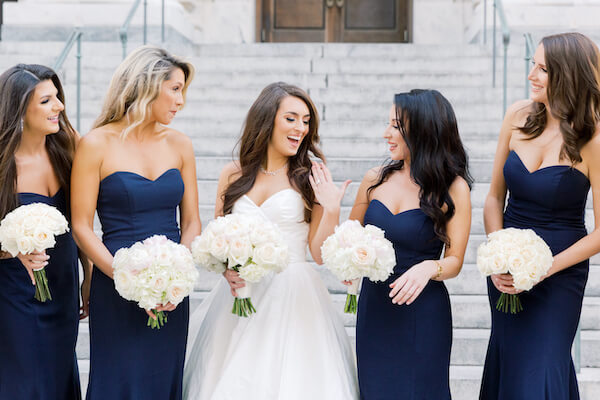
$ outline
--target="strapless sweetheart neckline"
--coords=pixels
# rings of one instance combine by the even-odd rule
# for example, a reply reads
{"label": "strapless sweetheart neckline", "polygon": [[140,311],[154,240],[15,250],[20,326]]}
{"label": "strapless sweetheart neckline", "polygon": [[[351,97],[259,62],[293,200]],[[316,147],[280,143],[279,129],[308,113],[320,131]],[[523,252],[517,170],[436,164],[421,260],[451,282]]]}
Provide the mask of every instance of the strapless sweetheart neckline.
{"label": "strapless sweetheart neckline", "polygon": [[179,169],[175,168],[170,168],[164,172],[154,179],[151,179],[144,176],[138,173],[131,171],[116,171],[110,174],[105,177],[100,181],[101,183],[108,179],[109,178],[118,174],[127,174],[132,175],[139,178],[147,181],[153,183],[158,181],[165,176],[170,172],[174,171],[178,171],[179,173]]}
{"label": "strapless sweetheart neckline", "polygon": [[291,191],[301,196],[299,192],[298,192],[292,188],[286,188],[276,192],[269,196],[259,205],[251,198],[248,195],[244,194],[243,197],[247,198],[250,202],[256,206],[256,207],[261,208],[268,202],[275,197],[280,194],[288,191]]}
{"label": "strapless sweetheart neckline", "polygon": [[515,150],[511,150],[510,152],[514,154],[519,162],[519,163],[523,168],[529,175],[533,175],[539,172],[546,170],[560,168],[567,168],[576,171],[580,174],[587,180],[589,180],[587,176],[581,171],[580,170],[569,165],[552,165],[539,168],[533,171],[530,171],[524,163],[519,155]]}
{"label": "strapless sweetheart neckline", "polygon": [[420,208],[416,208],[408,209],[401,211],[397,213],[393,213],[389,208],[389,207],[379,200],[378,199],[374,199],[370,201],[372,202],[376,202],[380,204],[384,209],[388,211],[388,213],[394,216],[398,216],[403,214],[411,212],[422,211]]}

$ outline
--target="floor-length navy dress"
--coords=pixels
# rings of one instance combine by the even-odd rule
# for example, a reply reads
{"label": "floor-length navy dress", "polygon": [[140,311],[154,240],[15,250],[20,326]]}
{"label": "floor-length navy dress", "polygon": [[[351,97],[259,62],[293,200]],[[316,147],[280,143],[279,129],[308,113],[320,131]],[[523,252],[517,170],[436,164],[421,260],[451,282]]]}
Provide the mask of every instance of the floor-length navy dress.
{"label": "floor-length navy dress", "polygon": [[[519,296],[524,310],[515,315],[496,311],[495,306],[500,294],[488,277],[488,291],[492,317],[492,330],[485,363],[480,400],[579,400],[577,381],[571,356],[571,348],[580,316],[583,298],[590,262],[586,260],[551,276]],[[548,244],[554,254],[561,252],[586,235],[584,220],[586,198],[591,185],[587,177],[577,169],[562,165],[546,167],[530,173],[516,152],[511,151],[504,165],[504,177],[510,194],[508,204],[504,214],[504,227],[531,228]]]}
{"label": "floor-length navy dress", "polygon": [[433,221],[420,209],[412,209],[393,215],[384,204],[377,200],[372,200],[365,214],[364,223],[374,225],[385,231],[385,237],[393,243],[396,254],[396,265],[392,276],[384,282],[374,283],[365,278],[362,283],[358,306],[357,325],[357,351],[358,373],[361,399],[368,400],[446,400],[450,399],[449,380],[449,368],[452,337],[452,322],[449,295],[443,282],[429,281],[421,294],[411,305],[398,305],[391,302],[389,284],[415,264],[428,259],[439,259],[444,244],[435,236]]}
{"label": "floor-length navy dress", "polygon": [[[0,399],[71,400],[81,399],[78,369],[75,351],[79,323],[78,298],[79,289],[77,248],[70,232],[57,236],[55,246],[45,252],[50,256],[49,263],[45,268],[49,287],[53,300],[42,303],[34,299],[35,289],[26,270],[18,258],[0,259],[0,316],[2,323],[0,330]],[[44,203],[55,207],[65,216],[67,211],[66,199],[62,189],[52,197],[34,193],[19,193],[18,198],[21,205],[33,203]]]}
{"label": "floor-length navy dress", "polygon": [[[90,371],[87,400],[137,400],[160,399],[179,400],[182,395],[182,381],[189,314],[189,302],[187,298],[173,311],[168,313],[168,322],[158,331],[147,326],[148,315],[136,303],[123,299],[117,292],[111,279],[95,267],[92,276],[90,303]],[[156,234],[161,234],[176,242],[181,239],[176,217],[176,211],[184,193],[184,186],[179,170],[170,168],[154,181],[132,172],[118,171],[104,178],[100,183],[97,209],[103,232],[103,242],[111,253]]]}

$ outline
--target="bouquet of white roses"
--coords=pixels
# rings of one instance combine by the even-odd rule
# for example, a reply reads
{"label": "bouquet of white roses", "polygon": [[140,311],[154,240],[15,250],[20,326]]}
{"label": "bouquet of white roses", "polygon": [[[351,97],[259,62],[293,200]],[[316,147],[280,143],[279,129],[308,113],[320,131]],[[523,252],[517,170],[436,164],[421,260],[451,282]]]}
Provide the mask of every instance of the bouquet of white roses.
{"label": "bouquet of white roses", "polygon": [[139,307],[148,310],[153,310],[157,319],[149,317],[147,325],[153,329],[162,327],[167,321],[167,315],[162,311],[154,310],[160,305],[169,302],[175,306],[182,302],[192,291],[199,274],[195,267],[190,251],[183,245],[175,243],[163,235],[154,235],[141,242],[137,242],[128,248],[122,248],[117,251],[113,260],[113,277],[116,290],[125,299],[137,302]]}
{"label": "bouquet of white roses", "polygon": [[279,231],[275,225],[264,219],[254,215],[236,214],[230,214],[211,221],[201,234],[192,242],[192,252],[195,263],[215,273],[222,273],[227,269],[235,270],[245,282],[245,286],[236,290],[237,296],[234,300],[232,313],[245,317],[257,311],[251,301],[252,283],[258,282],[266,275],[271,272],[277,273],[282,271],[288,263],[288,247],[284,242]]}
{"label": "bouquet of white roses", "polygon": [[[68,223],[65,217],[55,207],[42,203],[32,203],[27,205],[20,206],[6,215],[0,224],[0,241],[2,249],[15,257],[20,253],[25,255],[36,251],[40,252],[53,247],[56,242],[55,237],[69,231]],[[33,271],[36,284],[35,298],[41,302],[52,300],[44,267]]]}
{"label": "bouquet of white roses", "polygon": [[[552,265],[553,259],[552,252],[546,243],[531,229],[506,228],[489,234],[487,242],[480,245],[477,252],[477,265],[481,273],[485,276],[496,274],[510,273],[513,278],[513,286],[520,290],[530,290],[545,275]],[[502,293],[496,305],[497,310],[507,313],[510,309],[512,315],[524,309],[517,295]]]}
{"label": "bouquet of white roses", "polygon": [[344,313],[357,313],[357,298],[359,281],[363,277],[367,277],[372,281],[384,281],[390,276],[396,263],[395,253],[391,242],[385,239],[383,230],[372,225],[362,226],[357,220],[348,220],[335,228],[335,232],[326,239],[321,248],[322,259],[325,265],[338,279],[352,282],[348,289]]}

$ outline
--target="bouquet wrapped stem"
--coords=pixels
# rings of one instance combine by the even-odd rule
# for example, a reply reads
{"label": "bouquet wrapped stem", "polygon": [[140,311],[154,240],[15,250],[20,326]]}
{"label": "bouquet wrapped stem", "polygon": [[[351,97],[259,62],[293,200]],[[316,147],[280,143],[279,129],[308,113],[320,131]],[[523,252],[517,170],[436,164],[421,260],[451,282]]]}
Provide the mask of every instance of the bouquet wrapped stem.
{"label": "bouquet wrapped stem", "polygon": [[246,282],[244,287],[236,289],[237,297],[235,297],[233,306],[232,313],[241,317],[247,317],[251,314],[255,313],[256,310],[252,303],[250,298],[251,296],[252,287],[250,282]]}
{"label": "bouquet wrapped stem", "polygon": [[34,277],[36,282],[35,299],[41,302],[45,302],[52,299],[51,293],[48,285],[48,281],[44,267],[39,269],[33,270]]}
{"label": "bouquet wrapped stem", "polygon": [[513,294],[501,293],[501,294],[496,304],[496,309],[505,313],[509,313],[509,309],[511,314],[515,314],[523,310],[521,302],[517,294]]}
{"label": "bouquet wrapped stem", "polygon": [[347,294],[344,311],[346,313],[357,314],[357,297],[360,281],[360,279],[353,279],[351,285],[347,289]]}
{"label": "bouquet wrapped stem", "polygon": [[167,321],[167,313],[153,309],[153,312],[156,316],[156,320],[151,317],[148,318],[147,326],[151,327],[153,329],[160,329]]}

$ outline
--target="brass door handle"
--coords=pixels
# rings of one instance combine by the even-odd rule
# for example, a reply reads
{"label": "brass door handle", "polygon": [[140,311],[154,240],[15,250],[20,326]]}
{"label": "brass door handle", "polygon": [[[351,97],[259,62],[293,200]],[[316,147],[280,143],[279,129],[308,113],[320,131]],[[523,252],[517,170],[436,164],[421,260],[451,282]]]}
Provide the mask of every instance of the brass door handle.
{"label": "brass door handle", "polygon": [[326,0],[325,3],[328,8],[332,8],[334,5],[334,0]]}
{"label": "brass door handle", "polygon": [[338,8],[342,8],[344,5],[344,0],[335,0],[336,4]]}

